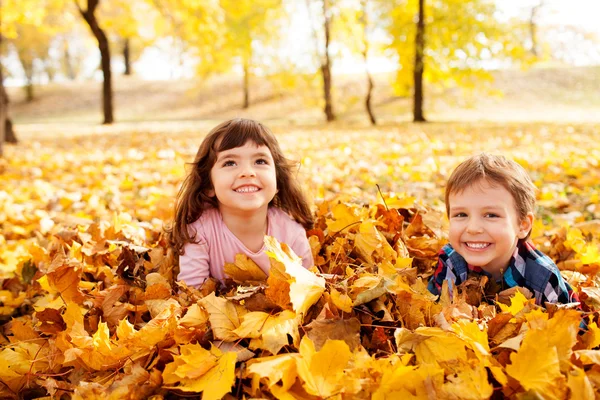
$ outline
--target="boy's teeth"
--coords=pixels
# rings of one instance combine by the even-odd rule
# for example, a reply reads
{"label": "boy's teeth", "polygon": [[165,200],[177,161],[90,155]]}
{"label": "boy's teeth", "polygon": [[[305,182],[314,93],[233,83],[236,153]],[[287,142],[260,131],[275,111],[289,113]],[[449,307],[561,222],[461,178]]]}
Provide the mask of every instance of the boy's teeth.
{"label": "boy's teeth", "polygon": [[478,249],[482,249],[488,247],[489,245],[489,243],[472,243],[466,242],[467,247]]}
{"label": "boy's teeth", "polygon": [[251,186],[245,186],[247,187],[243,187],[236,189],[236,192],[244,193],[255,192],[259,190],[257,187]]}

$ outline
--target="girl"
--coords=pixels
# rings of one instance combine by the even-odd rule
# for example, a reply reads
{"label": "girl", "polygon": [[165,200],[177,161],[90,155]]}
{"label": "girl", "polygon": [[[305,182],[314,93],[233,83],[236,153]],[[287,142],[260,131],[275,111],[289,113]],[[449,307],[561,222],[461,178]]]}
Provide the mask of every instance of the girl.
{"label": "girl", "polygon": [[261,123],[247,119],[233,119],[220,124],[209,133],[200,146],[190,171],[177,196],[171,236],[172,244],[179,254],[180,272],[178,278],[190,286],[198,287],[210,276],[222,282],[224,278],[224,264],[233,262],[237,253],[247,254],[267,275],[270,268],[270,261],[264,251],[263,235],[269,235],[286,244],[303,260],[304,267],[308,268],[313,265],[312,253],[304,230],[312,228],[313,220],[308,203],[293,173],[296,165],[284,157],[274,135]]}

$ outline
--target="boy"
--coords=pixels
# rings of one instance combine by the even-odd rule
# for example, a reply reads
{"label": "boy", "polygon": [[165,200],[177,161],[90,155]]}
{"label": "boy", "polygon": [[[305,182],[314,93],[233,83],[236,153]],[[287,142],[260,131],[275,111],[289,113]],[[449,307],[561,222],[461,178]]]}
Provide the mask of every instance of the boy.
{"label": "boy", "polygon": [[430,280],[428,288],[433,294],[440,294],[443,281],[448,281],[450,291],[473,275],[486,275],[490,279],[494,294],[512,288],[510,292],[517,290],[535,297],[536,304],[578,302],[577,296],[563,278],[554,262],[527,241],[532,229],[536,189],[526,171],[517,163],[504,157],[483,153],[466,159],[451,174],[445,192],[446,209],[450,224],[449,231],[449,243],[440,252],[437,268]]}

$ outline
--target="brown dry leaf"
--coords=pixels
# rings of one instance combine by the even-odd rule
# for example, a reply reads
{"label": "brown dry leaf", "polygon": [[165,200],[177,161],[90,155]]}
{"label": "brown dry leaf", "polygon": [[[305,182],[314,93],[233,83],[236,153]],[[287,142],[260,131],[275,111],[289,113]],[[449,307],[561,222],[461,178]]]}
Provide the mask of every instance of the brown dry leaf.
{"label": "brown dry leaf", "polygon": [[360,322],[355,317],[347,320],[314,320],[309,324],[304,327],[309,329],[307,335],[313,342],[315,348],[318,352],[328,340],[341,340],[345,342],[351,351],[355,351],[360,343]]}

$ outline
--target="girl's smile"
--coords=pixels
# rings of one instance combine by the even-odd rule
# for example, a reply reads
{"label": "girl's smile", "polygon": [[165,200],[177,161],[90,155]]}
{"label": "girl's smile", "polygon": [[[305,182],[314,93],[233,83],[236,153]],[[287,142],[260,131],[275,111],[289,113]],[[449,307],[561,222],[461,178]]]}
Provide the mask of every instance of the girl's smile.
{"label": "girl's smile", "polygon": [[211,180],[213,188],[208,195],[217,197],[219,209],[225,218],[229,214],[237,215],[258,212],[265,215],[269,204],[277,194],[276,171],[272,155],[268,147],[263,145],[259,146],[251,141],[249,141],[242,146],[222,151],[217,154],[217,159],[211,170]]}

